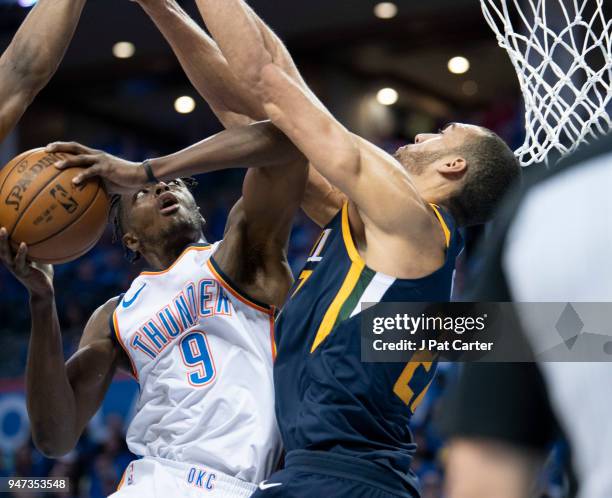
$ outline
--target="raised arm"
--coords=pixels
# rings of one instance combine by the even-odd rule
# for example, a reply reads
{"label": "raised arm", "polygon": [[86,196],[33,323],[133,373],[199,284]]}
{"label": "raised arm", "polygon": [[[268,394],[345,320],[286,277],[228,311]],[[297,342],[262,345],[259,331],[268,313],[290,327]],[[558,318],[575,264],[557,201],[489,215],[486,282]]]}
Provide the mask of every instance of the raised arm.
{"label": "raised arm", "polygon": [[[285,47],[276,36],[243,0],[196,0],[205,22],[233,71],[242,75],[257,92],[269,118],[287,134],[315,168],[338,191],[345,193],[357,206],[362,214],[383,229],[402,228],[388,226],[396,217],[388,217],[389,209],[407,208],[416,211],[413,227],[419,227],[418,219],[421,212],[425,223],[431,220],[426,207],[417,194],[406,171],[390,156],[373,145],[351,134],[335,119],[305,84]],[[322,199],[328,191],[323,180],[315,177],[314,189]],[[384,198],[374,198],[367,190],[380,188]],[[327,196],[335,201],[342,195]]]}
{"label": "raised arm", "polygon": [[[261,100],[255,91],[261,70],[266,63],[273,62],[281,68],[321,109],[325,109],[306,84],[284,43],[273,31],[245,2],[236,0],[221,1],[215,0],[197,0],[198,7],[207,26],[211,32],[232,72],[242,81],[247,83],[251,105],[259,107],[258,119],[265,119]],[[339,210],[346,198],[342,192],[335,188],[317,171],[310,167],[305,194],[302,201],[302,209],[313,221],[321,226],[325,226]]]}
{"label": "raised arm", "polygon": [[[284,132],[310,161],[312,165],[335,187],[346,194],[355,204],[367,225],[385,233],[406,235],[407,231],[418,233],[431,224],[431,217],[426,204],[419,195],[406,170],[392,157],[381,149],[350,132],[315,102],[279,67],[271,62],[262,69],[258,84],[266,111],[272,122]],[[391,216],[395,212],[401,212],[409,216],[411,223],[405,223],[406,216]],[[378,195],[371,194],[378,191]]]}
{"label": "raised arm", "polygon": [[[296,83],[307,92],[312,94],[304,81],[287,49],[280,39],[264,21],[242,0],[195,0],[207,27],[210,31],[233,72],[248,82],[252,89],[258,80],[261,69],[268,63],[273,62],[283,69]],[[241,33],[239,37],[235,37],[237,33]]]}
{"label": "raised arm", "polygon": [[108,320],[117,303],[117,299],[111,300],[96,311],[86,326],[77,352],[66,363],[63,354],[61,332],[56,309],[52,279],[53,271],[50,265],[37,265],[27,261],[27,247],[22,243],[15,255],[10,249],[6,230],[0,227],[0,260],[26,288],[29,294],[32,325],[26,366],[27,404],[33,439],[37,447],[47,456],[56,457],[66,454],[75,446],[86,424],[99,408],[119,363],[125,366],[126,360],[111,336]]}
{"label": "raised arm", "polygon": [[46,85],[56,70],[71,40],[86,0],[40,0],[24,21],[9,46],[0,58],[0,142],[8,135],[39,91]]}

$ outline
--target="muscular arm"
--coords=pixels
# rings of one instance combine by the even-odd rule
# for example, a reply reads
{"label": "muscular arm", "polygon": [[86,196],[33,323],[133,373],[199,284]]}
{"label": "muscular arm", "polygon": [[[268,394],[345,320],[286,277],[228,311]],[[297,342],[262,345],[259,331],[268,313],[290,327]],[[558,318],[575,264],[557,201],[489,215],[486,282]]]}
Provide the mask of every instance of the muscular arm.
{"label": "muscular arm", "polygon": [[[267,120],[226,130],[178,152],[149,161],[154,175],[160,180],[166,180],[226,169],[239,168],[258,168],[273,167],[280,170],[287,164],[295,162],[302,156],[285,135]],[[145,185],[148,180],[142,164],[130,162],[76,143],[57,142],[47,146],[48,152],[65,152],[76,156],[56,164],[57,168],[84,167],[88,168],[73,181],[78,184],[96,176],[103,178],[110,193],[124,193],[132,191]]]}
{"label": "muscular arm", "polygon": [[[232,71],[225,57],[214,40],[203,31],[174,0],[138,0],[140,4],[169,43],[191,82],[208,104],[224,126],[230,128],[265,119],[266,115],[261,101],[240,71]],[[329,192],[334,190],[326,179],[310,167],[306,193],[302,200],[302,208],[314,222],[322,226],[326,224],[341,207],[344,197],[336,191],[336,195],[330,197]],[[268,40],[268,45],[274,48],[278,60],[283,62],[283,67],[293,71],[294,78],[306,87],[288,52],[280,40],[253,12],[248,11],[263,36]],[[249,173],[250,177],[264,175],[260,173]],[[265,178],[261,181],[264,186],[269,181]],[[255,183],[250,179],[249,183]]]}
{"label": "muscular arm", "polygon": [[74,32],[86,0],[40,0],[24,21],[9,46],[0,58],[0,141],[4,140],[37,94],[47,83],[55,72],[65,52]]}
{"label": "muscular arm", "polygon": [[[389,212],[400,209],[414,211],[412,227],[420,230],[419,218],[429,224],[430,218],[427,208],[418,195],[408,175],[396,161],[381,150],[348,132],[327,110],[305,84],[284,46],[262,20],[258,18],[243,0],[196,0],[207,25],[233,71],[240,71],[251,87],[256,89],[269,118],[287,134],[309,160],[316,170],[338,190],[347,194],[356,204],[362,214],[369,218],[380,228],[394,230],[404,228],[389,225],[399,217],[389,216]],[[379,196],[370,195],[372,191],[380,192]],[[317,192],[324,192],[325,188],[318,187]]]}
{"label": "muscular arm", "polygon": [[27,404],[33,439],[37,447],[47,456],[56,457],[63,455],[73,449],[86,425],[100,406],[122,356],[110,333],[108,320],[117,303],[117,299],[110,300],[93,314],[86,326],[77,352],[66,362],[64,361],[60,328],[53,296],[31,297],[32,327],[26,369],[27,391]]}
{"label": "muscular arm", "polygon": [[[350,132],[315,102],[279,67],[271,63],[262,68],[259,85],[265,109],[273,123],[283,130],[317,170],[335,187],[346,194],[355,203],[367,226],[387,235],[398,235],[406,239],[413,235],[430,232],[432,220],[427,206],[418,193],[407,172],[397,161],[381,149]],[[408,218],[410,223],[404,222]]]}

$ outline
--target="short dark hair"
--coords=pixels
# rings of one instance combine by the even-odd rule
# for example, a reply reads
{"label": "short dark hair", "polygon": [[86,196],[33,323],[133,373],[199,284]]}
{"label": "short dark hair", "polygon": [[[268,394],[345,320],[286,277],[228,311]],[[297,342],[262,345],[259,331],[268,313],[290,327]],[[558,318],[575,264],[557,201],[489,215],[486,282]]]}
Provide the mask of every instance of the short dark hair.
{"label": "short dark hair", "polygon": [[[123,237],[125,233],[124,213],[122,207],[122,196],[117,194],[113,194],[110,199],[109,222],[113,227],[113,234],[112,243],[120,242],[122,244],[124,251],[124,255],[129,262],[133,263],[140,259],[140,254],[132,251],[128,247],[123,244]],[[193,192],[198,183],[196,179],[191,177],[184,178],[181,178],[182,181],[189,190]]]}
{"label": "short dark hair", "polygon": [[521,167],[514,153],[504,141],[494,132],[487,130],[487,134],[471,137],[456,151],[463,154],[468,164],[468,168],[462,188],[450,198],[448,207],[460,226],[468,226],[485,223],[491,219],[498,204],[510,187],[521,176]]}

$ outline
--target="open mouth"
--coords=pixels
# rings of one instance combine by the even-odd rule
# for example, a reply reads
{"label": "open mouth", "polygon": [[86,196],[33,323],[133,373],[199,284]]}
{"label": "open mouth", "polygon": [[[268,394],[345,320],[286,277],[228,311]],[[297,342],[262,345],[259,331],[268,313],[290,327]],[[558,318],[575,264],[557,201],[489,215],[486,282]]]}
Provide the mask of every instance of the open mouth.
{"label": "open mouth", "polygon": [[180,207],[179,201],[175,195],[170,192],[166,192],[158,197],[158,201],[160,212],[164,215],[169,215],[175,213]]}

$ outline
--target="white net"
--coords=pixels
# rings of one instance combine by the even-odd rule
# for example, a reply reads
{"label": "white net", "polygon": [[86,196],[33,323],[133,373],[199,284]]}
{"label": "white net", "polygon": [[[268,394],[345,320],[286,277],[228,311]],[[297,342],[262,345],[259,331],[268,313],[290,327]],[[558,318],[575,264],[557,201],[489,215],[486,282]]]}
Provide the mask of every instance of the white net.
{"label": "white net", "polygon": [[[569,154],[582,143],[607,133],[612,129],[612,123],[608,110],[612,96],[612,21],[606,18],[603,0],[481,0],[482,9],[488,23],[496,34],[499,45],[507,51],[516,70],[524,98],[526,137],[524,144],[515,152],[524,166]],[[612,0],[606,0],[610,9]]]}

